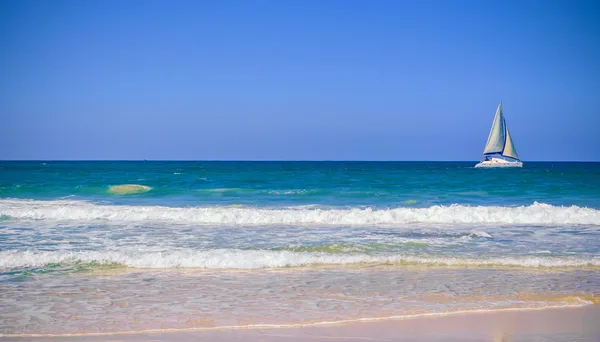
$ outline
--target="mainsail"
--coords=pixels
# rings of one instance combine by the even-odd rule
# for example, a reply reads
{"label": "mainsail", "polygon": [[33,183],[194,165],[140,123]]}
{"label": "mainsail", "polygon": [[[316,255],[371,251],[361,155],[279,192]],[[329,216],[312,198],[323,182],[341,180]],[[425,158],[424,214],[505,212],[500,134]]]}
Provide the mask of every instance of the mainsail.
{"label": "mainsail", "polygon": [[484,154],[489,154],[500,153],[504,150],[505,134],[504,120],[502,112],[502,103],[499,104],[493,123],[492,127],[490,131],[486,145],[484,149]]}
{"label": "mainsail", "polygon": [[503,116],[502,103],[500,103],[497,109],[484,151],[484,155],[497,154],[519,160],[519,158],[514,144],[509,133],[508,127]]}

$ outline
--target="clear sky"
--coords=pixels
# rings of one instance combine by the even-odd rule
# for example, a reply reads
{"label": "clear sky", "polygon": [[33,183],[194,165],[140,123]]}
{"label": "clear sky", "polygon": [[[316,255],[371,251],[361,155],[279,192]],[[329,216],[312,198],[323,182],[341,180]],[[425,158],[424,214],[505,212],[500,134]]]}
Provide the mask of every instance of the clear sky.
{"label": "clear sky", "polygon": [[600,1],[331,1],[148,1],[144,0],[114,1],[18,1],[0,0],[0,159],[79,159],[424,160],[479,160],[499,101],[503,100],[505,117],[522,160],[600,160]]}

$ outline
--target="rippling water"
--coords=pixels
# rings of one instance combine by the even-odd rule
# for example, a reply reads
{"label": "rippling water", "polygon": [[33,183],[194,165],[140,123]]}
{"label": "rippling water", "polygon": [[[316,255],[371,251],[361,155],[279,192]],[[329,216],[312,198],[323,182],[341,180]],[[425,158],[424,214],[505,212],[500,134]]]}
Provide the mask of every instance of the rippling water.
{"label": "rippling water", "polygon": [[584,305],[595,301],[600,287],[600,163],[526,163],[524,169],[473,169],[474,163],[409,162],[0,162],[0,334],[86,333],[154,329],[179,329],[260,324],[298,324],[467,310]]}

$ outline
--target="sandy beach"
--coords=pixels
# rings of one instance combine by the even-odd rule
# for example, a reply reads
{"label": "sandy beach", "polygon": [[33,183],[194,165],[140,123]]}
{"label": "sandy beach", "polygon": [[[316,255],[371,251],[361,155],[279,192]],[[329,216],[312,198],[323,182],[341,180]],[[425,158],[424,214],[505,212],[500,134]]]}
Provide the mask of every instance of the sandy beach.
{"label": "sandy beach", "polygon": [[63,341],[122,341],[126,342],[143,341],[265,341],[398,341],[531,341],[600,341],[600,305],[589,305],[581,308],[569,308],[457,314],[364,322],[292,328],[254,328],[211,330],[202,330],[181,332],[132,333],[92,336],[16,337],[0,337],[1,341],[36,341],[40,342]]}
{"label": "sandy beach", "polygon": [[336,1],[0,0],[0,305],[0,342],[185,342],[490,341],[600,341],[600,106],[600,1]]}

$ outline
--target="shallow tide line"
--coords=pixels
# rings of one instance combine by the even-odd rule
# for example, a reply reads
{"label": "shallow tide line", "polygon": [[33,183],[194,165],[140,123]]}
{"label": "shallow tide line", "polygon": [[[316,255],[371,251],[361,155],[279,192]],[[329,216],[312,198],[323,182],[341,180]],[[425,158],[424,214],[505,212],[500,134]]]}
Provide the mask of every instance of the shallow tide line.
{"label": "shallow tide line", "polygon": [[264,329],[295,328],[310,327],[351,323],[379,321],[386,320],[401,320],[428,317],[442,317],[463,314],[488,313],[530,311],[567,308],[577,308],[595,304],[591,301],[584,300],[579,298],[579,303],[570,303],[540,307],[521,307],[490,309],[474,309],[443,312],[435,312],[378,317],[370,317],[340,320],[334,321],[325,321],[310,323],[280,324],[261,324],[239,325],[211,327],[152,329],[132,331],[124,331],[102,332],[50,334],[27,333],[25,334],[4,334],[0,333],[0,337],[65,337],[98,336],[123,335],[144,334],[169,333],[191,332],[198,331],[209,331],[243,329]]}

